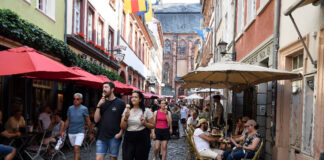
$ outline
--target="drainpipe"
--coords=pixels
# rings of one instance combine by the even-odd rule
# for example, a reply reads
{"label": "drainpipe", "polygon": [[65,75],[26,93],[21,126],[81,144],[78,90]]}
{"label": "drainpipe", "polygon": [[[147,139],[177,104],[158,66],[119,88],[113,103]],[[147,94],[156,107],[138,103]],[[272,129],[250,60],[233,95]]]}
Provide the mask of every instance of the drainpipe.
{"label": "drainpipe", "polygon": [[[279,39],[280,33],[279,35],[280,19],[280,12],[281,0],[275,0],[275,5],[274,24],[274,41],[273,46],[274,44],[273,61],[273,67],[271,68],[277,69],[278,67],[278,57],[279,43]],[[273,127],[272,125],[271,136],[273,141],[275,141],[276,129],[276,116],[277,98],[277,81],[273,81],[272,84],[272,115]]]}
{"label": "drainpipe", "polygon": [[237,0],[234,0],[234,20],[233,25],[234,23],[233,30],[233,34],[232,49],[232,61],[236,61],[236,50],[235,46],[236,40],[235,42],[236,34],[236,27],[237,21],[236,19],[237,15],[236,17],[237,11]]}
{"label": "drainpipe", "polygon": [[217,0],[214,0],[214,63],[216,63],[217,49],[216,45],[217,47],[217,28],[216,23],[217,25],[217,20],[216,16],[217,18],[216,8]]}
{"label": "drainpipe", "polygon": [[64,42],[67,43],[67,0],[65,0],[65,10],[64,23],[65,21],[64,26]]}
{"label": "drainpipe", "polygon": [[[232,48],[232,61],[236,62],[236,46],[235,48],[236,40],[235,42],[236,34],[236,27],[237,21],[236,19],[237,15],[236,17],[237,11],[237,0],[234,0],[234,12],[233,27],[233,33]],[[236,107],[233,106],[236,106],[236,95],[233,91],[232,94],[232,113],[236,113]],[[239,117],[237,116],[233,117],[235,118]]]}

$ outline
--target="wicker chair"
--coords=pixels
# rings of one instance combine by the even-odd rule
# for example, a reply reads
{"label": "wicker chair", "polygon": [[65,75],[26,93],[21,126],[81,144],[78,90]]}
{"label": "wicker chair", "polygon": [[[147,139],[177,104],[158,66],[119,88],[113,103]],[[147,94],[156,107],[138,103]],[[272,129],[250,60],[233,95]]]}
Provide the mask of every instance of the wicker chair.
{"label": "wicker chair", "polygon": [[193,148],[194,152],[196,156],[195,160],[214,160],[210,158],[201,157],[195,145],[193,135],[190,139],[191,144]]}
{"label": "wicker chair", "polygon": [[[253,160],[259,160],[259,159],[263,145],[264,141],[263,143],[263,139],[261,139],[261,143],[256,153],[255,154],[252,159],[247,159],[246,160]],[[243,160],[245,159],[240,159]]]}

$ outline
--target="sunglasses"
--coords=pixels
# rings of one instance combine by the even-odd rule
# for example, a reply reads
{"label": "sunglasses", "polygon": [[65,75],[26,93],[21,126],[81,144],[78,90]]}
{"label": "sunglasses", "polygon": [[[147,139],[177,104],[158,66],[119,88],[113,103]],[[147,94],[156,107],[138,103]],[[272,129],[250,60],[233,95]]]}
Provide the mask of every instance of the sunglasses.
{"label": "sunglasses", "polygon": [[82,99],[80,98],[74,98],[74,100],[78,100],[78,101]]}

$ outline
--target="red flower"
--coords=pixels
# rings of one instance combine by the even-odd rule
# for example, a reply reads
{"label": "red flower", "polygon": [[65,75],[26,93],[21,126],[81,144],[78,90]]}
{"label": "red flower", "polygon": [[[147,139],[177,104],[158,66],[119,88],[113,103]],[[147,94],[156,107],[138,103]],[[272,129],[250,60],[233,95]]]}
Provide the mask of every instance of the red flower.
{"label": "red flower", "polygon": [[111,53],[105,51],[103,52],[109,56],[110,54]]}
{"label": "red flower", "polygon": [[91,40],[87,42],[90,43],[94,45],[96,44]]}
{"label": "red flower", "polygon": [[84,38],[86,37],[85,34],[78,32],[77,31],[77,35],[78,35]]}

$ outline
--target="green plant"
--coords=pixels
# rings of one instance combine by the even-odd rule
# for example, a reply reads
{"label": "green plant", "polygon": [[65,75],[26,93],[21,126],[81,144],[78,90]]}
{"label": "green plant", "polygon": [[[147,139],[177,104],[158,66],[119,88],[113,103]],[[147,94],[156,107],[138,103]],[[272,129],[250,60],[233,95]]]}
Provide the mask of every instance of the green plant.
{"label": "green plant", "polygon": [[100,75],[104,75],[113,81],[117,80],[123,82],[122,78],[118,74],[114,72],[109,71],[102,68],[100,66],[79,58],[76,53],[71,50],[63,41],[56,39],[38,27],[22,19],[15,13],[10,10],[6,9],[0,9],[0,35],[18,42],[22,44],[36,49],[40,51],[45,53],[49,53],[56,56],[61,59],[62,63],[67,66],[77,66],[93,74]]}

